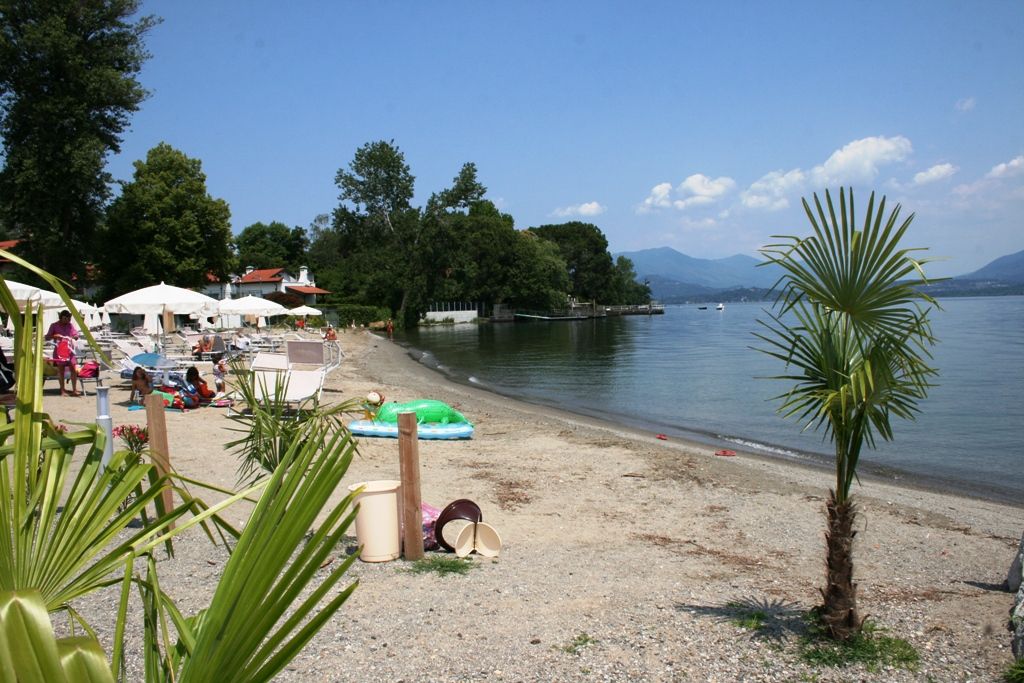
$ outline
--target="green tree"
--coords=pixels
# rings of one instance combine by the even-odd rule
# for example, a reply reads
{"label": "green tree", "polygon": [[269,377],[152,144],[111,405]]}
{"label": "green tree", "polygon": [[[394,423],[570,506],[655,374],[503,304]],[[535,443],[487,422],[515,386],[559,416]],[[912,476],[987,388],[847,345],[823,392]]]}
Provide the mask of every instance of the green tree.
{"label": "green tree", "polygon": [[829,193],[825,193],[825,208],[815,194],[813,210],[805,199],[803,205],[814,232],[808,237],[781,236],[782,243],[769,245],[761,250],[768,260],[784,269],[776,302],[759,338],[768,345],[760,350],[786,363],[787,374],[775,378],[794,383],[781,397],[780,414],[806,422],[806,428],[823,428],[835,449],[836,482],[827,502],[826,563],[827,575],[820,615],[822,624],[835,639],[846,640],[861,631],[853,572],[853,528],[856,512],[850,492],[863,446],[874,447],[876,434],[886,440],[893,439],[892,417],[913,419],[936,371],[928,365],[933,338],[928,317],[933,300],[922,292],[924,262],[898,246],[914,215],[899,223],[899,205],[886,217],[884,196],[876,209],[872,193],[861,229],[856,228],[853,194],[840,189],[838,216]]}
{"label": "green tree", "polygon": [[563,305],[569,285],[566,267],[555,244],[540,239],[534,233],[515,230],[512,216],[500,212],[490,201],[483,200],[472,203],[467,213],[451,214],[445,224],[447,231],[440,231],[431,242],[440,246],[434,260],[443,270],[443,276],[433,291],[434,298],[440,300],[478,301],[485,304],[506,303],[515,307],[534,309],[547,309]]}
{"label": "green tree", "polygon": [[47,0],[0,0],[0,133],[3,137],[4,164],[0,174],[0,213],[6,226],[24,240],[18,251],[63,279],[83,274],[82,255],[89,253],[110,189],[111,177],[104,171],[108,155],[119,152],[122,134],[147,94],[136,78],[148,56],[142,38],[158,21],[149,16],[130,21],[141,3],[137,0]]}
{"label": "green tree", "polygon": [[185,287],[197,287],[206,284],[208,274],[226,277],[231,257],[230,209],[224,200],[212,198],[207,192],[200,161],[189,157],[163,142],[147,152],[146,161],[136,161],[133,180],[124,184],[122,194],[110,206],[103,244],[98,256],[109,293],[120,293],[162,281]]}
{"label": "green tree", "polygon": [[[380,298],[367,302],[387,305],[398,313],[400,319],[404,317],[411,292],[417,281],[417,250],[420,232],[420,211],[411,206],[415,180],[403,154],[393,142],[378,141],[366,144],[356,151],[348,170],[339,169],[335,181],[341,191],[338,199],[343,203],[335,212],[335,224],[339,231],[346,233],[353,251],[365,256],[372,246],[376,248],[374,261],[378,268],[373,286]],[[383,292],[386,287],[397,300]],[[355,210],[345,207],[344,202],[350,203]],[[388,276],[389,286],[380,276]]]}
{"label": "green tree", "polygon": [[573,221],[564,224],[548,225],[530,228],[538,236],[557,245],[563,259],[567,265],[570,283],[570,294],[582,301],[596,300],[604,302],[613,285],[613,262],[609,253],[607,240],[598,227],[592,224]]}
{"label": "green tree", "polygon": [[648,282],[638,282],[633,262],[627,257],[621,255],[616,259],[613,269],[610,293],[604,303],[626,305],[637,305],[651,303],[651,291]]}
{"label": "green tree", "polygon": [[246,227],[235,239],[239,265],[243,267],[250,266],[260,269],[264,268],[283,267],[294,273],[301,266],[307,265],[307,251],[309,242],[305,230],[299,226],[291,228],[280,222],[275,221],[268,224],[258,222]]}
{"label": "green tree", "polygon": [[566,265],[556,245],[540,238],[528,231],[516,231],[515,267],[512,273],[513,286],[507,301],[512,307],[540,310],[550,310],[564,307],[570,284]]}

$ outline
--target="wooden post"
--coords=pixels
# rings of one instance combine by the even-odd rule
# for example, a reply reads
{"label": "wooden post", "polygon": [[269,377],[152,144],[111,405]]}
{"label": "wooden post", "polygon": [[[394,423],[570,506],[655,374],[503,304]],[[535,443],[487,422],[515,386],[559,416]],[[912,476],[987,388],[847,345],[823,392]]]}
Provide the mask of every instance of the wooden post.
{"label": "wooden post", "polygon": [[424,558],[422,527],[421,493],[417,425],[416,413],[408,412],[398,414],[401,493],[401,508],[403,535],[403,557],[407,560],[415,560]]}
{"label": "wooden post", "polygon": [[[163,399],[154,392],[145,397],[145,405],[150,454],[158,477],[170,473],[170,458]],[[158,516],[173,509],[173,494],[169,486],[161,492],[161,503],[158,508],[163,506],[163,510],[157,509]]]}

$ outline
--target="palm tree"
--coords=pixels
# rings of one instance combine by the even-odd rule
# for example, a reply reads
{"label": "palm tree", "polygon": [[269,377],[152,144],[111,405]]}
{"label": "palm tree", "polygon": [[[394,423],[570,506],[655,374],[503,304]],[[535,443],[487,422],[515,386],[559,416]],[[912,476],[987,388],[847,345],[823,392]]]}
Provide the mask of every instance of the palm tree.
{"label": "palm tree", "polygon": [[[0,307],[15,323],[16,402],[11,423],[0,426],[0,682],[122,681],[125,637],[131,587],[138,588],[144,606],[143,660],[146,681],[266,681],[277,675],[340,608],[358,584],[339,585],[357,555],[334,562],[335,551],[355,517],[353,492],[338,500],[335,494],[356,450],[350,433],[337,422],[310,417],[302,434],[282,447],[272,475],[238,492],[217,489],[227,497],[209,507],[183,489],[184,482],[210,487],[173,473],[157,477],[151,465],[117,451],[105,467],[102,462],[104,434],[94,426],[64,432],[42,410],[43,341],[31,302],[22,314],[4,278],[0,274]],[[186,618],[161,588],[153,552],[177,535],[211,521],[237,539],[207,609]],[[120,583],[121,599],[116,613],[111,663],[98,643],[94,628],[74,608],[74,601],[88,594]],[[60,295],[91,343],[95,343],[58,279],[2,249],[0,255],[40,277]],[[256,503],[241,533],[218,521],[218,512],[245,499]],[[57,638],[50,616],[64,612],[72,636]],[[171,487],[183,501],[172,510],[160,509],[160,496]],[[155,519],[144,515],[147,504],[158,508]],[[133,530],[128,524],[141,516],[142,526]],[[136,571],[136,563],[145,564],[145,576]]]}
{"label": "palm tree", "polygon": [[784,362],[788,373],[774,378],[791,381],[794,385],[781,396],[780,414],[800,420],[806,429],[822,429],[834,446],[836,481],[827,503],[827,573],[820,618],[832,638],[843,641],[860,632],[862,623],[857,611],[852,551],[856,510],[850,492],[863,445],[874,448],[876,436],[892,440],[892,416],[913,419],[936,371],[928,365],[934,340],[927,315],[937,303],[919,287],[926,283],[920,261],[898,246],[914,215],[899,223],[899,204],[886,217],[884,196],[876,209],[873,192],[860,230],[856,226],[853,193],[840,189],[838,213],[827,190],[824,207],[815,193],[814,208],[802,200],[814,233],[808,237],[776,236],[782,242],[765,246],[760,253],[785,271],[773,289],[779,293],[760,333],[754,333],[768,346],[758,349]]}

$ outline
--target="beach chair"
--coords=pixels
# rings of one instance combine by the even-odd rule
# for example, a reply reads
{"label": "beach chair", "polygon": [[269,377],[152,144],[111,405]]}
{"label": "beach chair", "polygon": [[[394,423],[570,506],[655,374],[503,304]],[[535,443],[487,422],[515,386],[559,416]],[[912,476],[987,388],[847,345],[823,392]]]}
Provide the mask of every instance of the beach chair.
{"label": "beach chair", "polygon": [[326,367],[324,344],[320,341],[304,341],[288,340],[286,344],[286,354],[289,367],[293,368],[297,367],[309,369]]}
{"label": "beach chair", "polygon": [[289,368],[288,356],[286,354],[274,353],[266,351],[258,351],[254,357],[250,365],[250,370],[265,370],[283,372],[287,371]]}
{"label": "beach chair", "polygon": [[230,360],[232,356],[222,335],[217,334],[212,337],[212,346],[211,350],[200,354],[202,360],[217,361],[223,358]]}
{"label": "beach chair", "polygon": [[312,370],[292,369],[286,374],[283,399],[287,406],[296,411],[301,410],[306,404],[311,402],[315,407],[319,402],[324,383],[325,373],[323,368]]}
{"label": "beach chair", "polygon": [[110,341],[113,347],[129,359],[140,354],[151,352],[151,348],[147,349],[142,344],[135,340],[131,339],[125,339],[111,338]]}

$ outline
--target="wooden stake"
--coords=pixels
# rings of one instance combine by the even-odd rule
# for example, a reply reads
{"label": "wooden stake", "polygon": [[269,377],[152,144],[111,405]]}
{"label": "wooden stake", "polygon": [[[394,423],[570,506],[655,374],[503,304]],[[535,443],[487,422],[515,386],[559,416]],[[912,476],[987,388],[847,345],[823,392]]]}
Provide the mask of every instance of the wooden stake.
{"label": "wooden stake", "polygon": [[[158,477],[170,473],[170,460],[165,411],[162,397],[152,392],[145,399],[145,404],[150,455]],[[157,517],[173,509],[173,493],[168,485],[162,492],[157,512]]]}
{"label": "wooden stake", "polygon": [[401,508],[403,535],[403,557],[407,560],[415,560],[424,558],[424,548],[423,544],[420,474],[418,446],[417,421],[416,413],[409,412],[398,414],[401,491]]}

